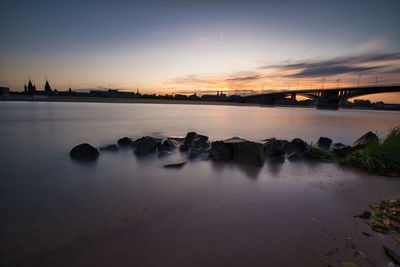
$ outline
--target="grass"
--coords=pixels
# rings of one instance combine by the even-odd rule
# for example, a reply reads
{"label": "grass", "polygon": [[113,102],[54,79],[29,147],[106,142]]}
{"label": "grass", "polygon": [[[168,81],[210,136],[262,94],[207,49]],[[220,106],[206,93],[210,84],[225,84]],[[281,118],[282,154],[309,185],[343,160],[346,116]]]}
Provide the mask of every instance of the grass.
{"label": "grass", "polygon": [[311,145],[307,147],[307,149],[309,153],[309,157],[313,159],[321,160],[325,161],[330,162],[334,161],[334,157],[332,153],[330,152],[315,146]]}
{"label": "grass", "polygon": [[379,140],[376,140],[368,144],[365,148],[354,151],[339,161],[340,165],[358,168],[368,172],[368,173],[389,176],[400,176],[400,127],[395,127],[383,141]]}

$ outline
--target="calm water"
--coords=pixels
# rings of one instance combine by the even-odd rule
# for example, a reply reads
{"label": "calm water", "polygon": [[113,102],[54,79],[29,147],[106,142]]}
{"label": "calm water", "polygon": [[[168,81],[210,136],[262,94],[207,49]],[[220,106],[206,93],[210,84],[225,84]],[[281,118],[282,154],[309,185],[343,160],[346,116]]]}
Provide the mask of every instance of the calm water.
{"label": "calm water", "polygon": [[88,142],[97,147],[113,143],[122,136],[139,137],[146,135],[163,137],[172,136],[184,136],[189,130],[210,136],[211,141],[238,136],[256,141],[272,137],[287,139],[298,137],[313,143],[321,136],[327,136],[338,142],[349,144],[366,131],[376,131],[384,137],[389,128],[400,125],[400,113],[376,111],[323,111],[314,109],[187,105],[67,103],[0,102],[0,108],[0,178],[0,254],[0,265],[23,266],[35,265],[48,266],[257,266],[295,266],[299,262],[311,266],[319,266],[326,250],[340,245],[333,236],[354,225],[352,215],[367,206],[370,200],[377,200],[396,194],[400,190],[399,182],[395,179],[368,176],[351,170],[343,170],[332,164],[285,163],[281,165],[266,164],[262,169],[246,166],[199,161],[191,162],[179,170],[165,170],[162,165],[184,157],[178,153],[160,160],[154,155],[139,158],[129,151],[114,153],[103,153],[95,164],[88,165],[71,162],[68,153],[77,143]]}

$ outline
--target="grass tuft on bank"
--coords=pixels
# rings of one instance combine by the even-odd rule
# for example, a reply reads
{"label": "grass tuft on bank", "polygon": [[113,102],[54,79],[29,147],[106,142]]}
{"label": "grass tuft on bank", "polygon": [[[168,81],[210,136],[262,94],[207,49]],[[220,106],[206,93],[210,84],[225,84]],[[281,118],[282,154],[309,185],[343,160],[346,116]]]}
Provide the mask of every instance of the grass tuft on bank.
{"label": "grass tuft on bank", "polygon": [[375,140],[367,145],[365,148],[359,149],[351,153],[339,161],[340,165],[358,168],[373,174],[389,176],[400,176],[400,127],[395,127],[383,141],[379,140]]}

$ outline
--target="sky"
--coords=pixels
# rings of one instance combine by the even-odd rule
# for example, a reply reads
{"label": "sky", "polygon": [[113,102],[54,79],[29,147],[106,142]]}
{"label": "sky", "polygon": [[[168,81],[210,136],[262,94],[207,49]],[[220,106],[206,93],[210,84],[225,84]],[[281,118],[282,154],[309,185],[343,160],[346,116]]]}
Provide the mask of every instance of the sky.
{"label": "sky", "polygon": [[[121,90],[134,91],[138,88],[142,93],[193,93],[204,94],[222,90],[230,94],[245,94],[270,90],[341,87],[348,86],[386,84],[400,84],[400,0],[328,1],[274,1],[207,1],[157,1],[100,0],[96,1],[52,1],[2,0],[0,4],[0,86],[7,86],[16,91],[22,90],[24,84],[30,79],[41,89],[47,79],[53,87],[62,90],[117,88]],[[393,94],[389,99],[400,103],[400,94]]]}

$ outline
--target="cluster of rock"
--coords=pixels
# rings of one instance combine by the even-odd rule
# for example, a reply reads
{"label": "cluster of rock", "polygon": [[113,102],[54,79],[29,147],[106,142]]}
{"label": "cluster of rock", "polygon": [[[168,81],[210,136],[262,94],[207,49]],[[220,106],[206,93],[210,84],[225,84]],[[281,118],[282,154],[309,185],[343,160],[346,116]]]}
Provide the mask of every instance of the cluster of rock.
{"label": "cluster of rock", "polygon": [[[157,152],[159,157],[168,156],[172,150],[179,148],[179,151],[186,153],[189,160],[196,159],[208,159],[224,161],[232,161],[246,163],[261,166],[268,160],[282,162],[286,159],[293,161],[302,159],[313,160],[332,161],[331,153],[321,153],[321,151],[331,152],[338,157],[342,157],[355,150],[364,147],[371,142],[379,138],[373,133],[369,132],[365,134],[358,139],[350,146],[339,143],[335,143],[330,139],[326,137],[320,137],[316,143],[317,149],[301,139],[296,138],[291,141],[277,139],[273,138],[264,140],[263,143],[255,142],[244,139],[238,137],[234,137],[226,140],[210,142],[207,136],[198,134],[195,132],[188,132],[185,138],[168,138],[164,140],[155,137],[145,136],[135,140],[127,137],[123,137],[117,141],[118,145],[114,144],[108,145],[100,148],[100,151],[106,151],[115,152],[122,148],[131,148],[137,156],[141,156]],[[91,145],[84,143],[73,148],[70,153],[71,158],[82,160],[95,160],[99,155],[99,151]],[[186,163],[184,162],[167,165],[164,167],[181,167]]]}

